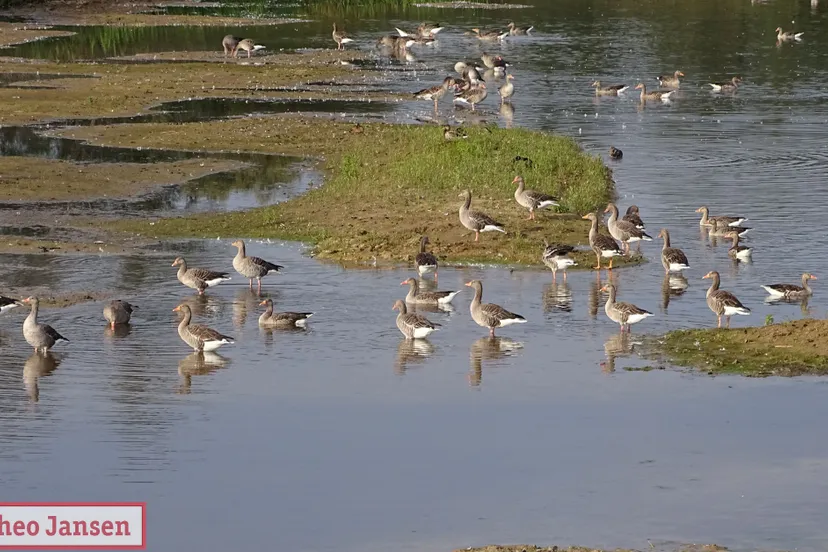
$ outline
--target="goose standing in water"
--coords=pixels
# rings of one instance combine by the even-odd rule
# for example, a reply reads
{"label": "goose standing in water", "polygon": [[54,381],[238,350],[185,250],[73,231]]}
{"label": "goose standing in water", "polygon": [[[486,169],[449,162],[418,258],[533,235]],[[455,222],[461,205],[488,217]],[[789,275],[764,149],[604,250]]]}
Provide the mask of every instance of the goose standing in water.
{"label": "goose standing in water", "polygon": [[747,262],[751,260],[752,248],[740,245],[740,241],[739,234],[734,232],[726,236],[732,240],[732,244],[728,251],[730,257],[739,261]]}
{"label": "goose standing in water", "polygon": [[415,265],[420,276],[431,273],[435,274],[435,280],[437,280],[438,264],[438,260],[433,253],[426,251],[426,247],[430,242],[427,236],[422,236],[420,240],[420,249],[415,258]]}
{"label": "goose standing in water", "polygon": [[532,190],[525,189],[525,184],[524,179],[520,176],[515,176],[511,184],[517,184],[517,188],[514,195],[516,202],[520,205],[528,209],[530,214],[527,220],[535,220],[535,210],[550,206],[559,206],[559,199],[551,195],[542,193]]}
{"label": "goose standing in water", "polygon": [[596,213],[589,213],[581,218],[591,221],[591,227],[589,233],[589,243],[591,248],[596,255],[597,263],[594,269],[601,270],[601,258],[610,258],[610,263],[607,269],[612,270],[613,257],[623,255],[622,249],[618,245],[614,238],[599,233],[598,228],[598,217]]}
{"label": "goose standing in water", "polygon": [[191,308],[186,304],[182,304],[173,309],[174,312],[181,312],[183,317],[178,327],[178,333],[181,339],[189,346],[197,352],[207,352],[215,350],[224,345],[235,343],[234,338],[221,334],[215,330],[202,325],[194,324],[190,324],[192,316]]}
{"label": "goose standing in water", "polygon": [[638,229],[643,230],[645,229],[645,225],[643,221],[640,216],[639,207],[635,205],[630,205],[621,220],[634,224]]}
{"label": "goose standing in water", "polygon": [[618,219],[619,212],[617,206],[613,203],[609,203],[604,212],[611,214],[607,222],[607,226],[611,235],[616,239],[622,242],[626,247],[626,253],[630,251],[629,245],[631,242],[646,241],[652,241],[652,237],[647,234],[633,223]]}
{"label": "goose standing in water", "polygon": [[116,324],[125,324],[129,323],[133,309],[137,309],[137,307],[125,301],[119,300],[113,300],[104,307],[103,312],[104,317],[110,325],[110,326],[114,331]]}
{"label": "goose standing in water", "polygon": [[188,268],[184,257],[177,257],[174,261],[171,266],[174,267],[178,266],[177,279],[186,286],[197,290],[199,295],[203,295],[204,291],[208,288],[231,279],[226,272],[221,272],[213,271],[201,268]]}
{"label": "goose standing in water", "polygon": [[240,274],[249,280],[250,288],[252,290],[252,284],[254,277],[258,283],[258,292],[261,293],[261,279],[265,276],[272,272],[279,272],[283,267],[257,257],[246,255],[245,243],[241,240],[236,240],[231,245],[238,248],[237,254],[233,260],[233,268]]}
{"label": "goose standing in water", "polygon": [[802,286],[790,284],[778,284],[762,285],[761,287],[770,295],[769,299],[774,300],[782,299],[795,300],[806,299],[814,293],[809,284],[809,280],[816,280],[817,277],[809,273],[803,273],[801,279]]}
{"label": "goose standing in water", "polygon": [[456,95],[453,102],[465,103],[463,104],[471,105],[472,111],[475,111],[475,106],[486,98],[488,94],[485,83],[479,82],[475,87],[474,85],[467,90]]}
{"label": "goose standing in water", "polygon": [[721,320],[722,316],[726,316],[727,328],[729,328],[731,316],[735,314],[742,315],[748,315],[752,312],[740,302],[732,293],[719,289],[720,283],[720,277],[719,273],[715,271],[711,271],[702,278],[705,279],[712,279],[712,283],[706,294],[706,301],[708,306],[717,316],[717,327],[721,329]]}
{"label": "goose standing in water", "polygon": [[514,80],[514,76],[511,74],[507,74],[505,78],[506,82],[501,86],[499,90],[499,94],[501,98],[501,104],[505,102],[510,100],[514,93],[514,86],[511,81]]}
{"label": "goose standing in water", "polygon": [[550,245],[546,239],[544,239],[544,250],[542,256],[542,262],[553,272],[553,282],[556,282],[556,272],[562,269],[564,276],[564,282],[567,278],[567,274],[566,270],[569,266],[573,266],[577,265],[576,261],[566,256],[574,250],[574,246],[556,244]]}
{"label": "goose standing in water", "polygon": [[344,50],[344,44],[349,43],[354,41],[347,36],[345,32],[341,30],[337,29],[336,23],[334,21],[333,25],[332,38],[336,42],[337,46],[337,50]]}
{"label": "goose standing in water", "polygon": [[224,56],[227,57],[229,53],[229,55],[234,55],[237,47],[239,43],[242,39],[233,35],[227,35],[222,39],[222,44],[224,52]]}
{"label": "goose standing in water", "polygon": [[423,292],[419,290],[419,284],[416,278],[410,278],[400,283],[400,285],[409,285],[410,289],[405,299],[406,304],[425,305],[449,305],[453,299],[461,291],[443,291]]}
{"label": "goose standing in water", "polygon": [[661,258],[662,264],[665,269],[665,273],[678,272],[690,268],[688,260],[684,252],[680,249],[671,247],[669,232],[665,229],[661,229],[657,237],[663,238],[664,242],[661,254]]}
{"label": "goose standing in water", "polygon": [[498,305],[489,303],[482,303],[482,283],[478,280],[473,280],[465,284],[465,285],[474,289],[475,294],[470,306],[470,311],[472,319],[481,327],[488,328],[490,337],[495,337],[495,329],[518,323],[526,323],[527,321],[523,316],[509,311]]}
{"label": "goose standing in water", "polygon": [[609,296],[605,306],[605,314],[613,321],[620,324],[622,333],[626,330],[629,333],[631,325],[653,315],[653,314],[634,305],[629,303],[616,301],[616,295],[617,291],[615,285],[611,283],[608,283],[600,289],[603,292],[609,292]]}
{"label": "goose standing in water", "polygon": [[269,298],[258,304],[261,306],[266,306],[266,311],[259,317],[258,322],[260,326],[271,327],[305,327],[308,319],[314,314],[309,312],[282,312],[274,313],[273,300]]}
{"label": "goose standing in water", "polygon": [[465,200],[459,211],[459,217],[462,225],[468,229],[475,232],[475,242],[479,241],[479,232],[496,231],[507,234],[502,225],[484,213],[470,209],[472,196],[470,191],[466,189],[459,197],[464,198]]}
{"label": "goose standing in water", "polygon": [[414,97],[418,99],[429,100],[433,101],[435,113],[438,109],[438,103],[447,93],[450,87],[457,91],[457,86],[455,78],[451,77],[446,77],[440,85],[433,86],[429,88],[421,90],[415,93]]}
{"label": "goose standing in water", "polygon": [[35,352],[45,353],[57,343],[62,341],[67,342],[69,341],[49,325],[40,323],[37,320],[39,308],[39,299],[34,295],[23,300],[23,302],[31,305],[31,310],[23,324],[23,334],[28,344],[34,348]]}
{"label": "goose standing in water", "polygon": [[408,313],[406,305],[402,300],[397,300],[393,305],[392,310],[397,310],[399,313],[396,320],[396,324],[401,333],[408,339],[420,339],[425,338],[433,332],[439,329],[440,324],[434,323],[430,321],[422,315],[415,313]]}

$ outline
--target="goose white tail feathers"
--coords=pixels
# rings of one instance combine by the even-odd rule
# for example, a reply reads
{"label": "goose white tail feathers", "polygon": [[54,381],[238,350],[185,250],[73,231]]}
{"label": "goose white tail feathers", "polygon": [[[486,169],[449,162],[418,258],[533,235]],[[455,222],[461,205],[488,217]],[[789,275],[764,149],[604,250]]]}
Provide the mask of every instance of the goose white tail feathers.
{"label": "goose white tail feathers", "polygon": [[400,29],[395,27],[395,29],[398,33],[400,37],[409,37],[412,36],[408,33]]}
{"label": "goose white tail feathers", "polygon": [[455,291],[444,297],[442,297],[437,300],[439,304],[450,304],[453,299],[457,294],[461,293],[461,291]]}
{"label": "goose white tail feathers", "polygon": [[765,285],[761,285],[761,286],[770,296],[775,297],[784,297],[785,295],[784,291],[781,291],[777,289],[775,289],[770,286]]}
{"label": "goose white tail feathers", "polygon": [[799,41],[804,34],[804,32],[794,33],[794,39]]}
{"label": "goose white tail feathers", "polygon": [[671,97],[676,91],[672,90],[661,95],[661,101],[664,102],[669,102]]}
{"label": "goose white tail feathers", "polygon": [[708,83],[712,88],[713,91],[720,91],[722,88],[722,86],[718,84],[712,83]]}
{"label": "goose white tail feathers", "polygon": [[445,28],[443,27],[436,27],[432,29],[431,28],[429,32],[431,35],[435,35],[442,31]]}
{"label": "goose white tail feathers", "polygon": [[353,42],[353,39],[349,38],[341,38],[340,41],[342,43],[348,43]]}
{"label": "goose white tail feathers", "polygon": [[617,90],[617,94],[621,94],[625,92],[625,91],[630,87],[625,85],[621,88]]}
{"label": "goose white tail feathers", "polygon": [[481,232],[492,231],[496,231],[501,232],[505,234],[507,234],[506,230],[499,226],[491,225],[486,225],[482,230],[481,228]]}
{"label": "goose white tail feathers", "polygon": [[750,308],[744,307],[740,307],[724,306],[724,315],[731,316],[735,314],[742,315],[746,316],[751,314]]}
{"label": "goose white tail feathers", "polygon": [[257,45],[254,46],[253,50],[256,51],[261,50],[266,48],[266,46],[257,44]]}

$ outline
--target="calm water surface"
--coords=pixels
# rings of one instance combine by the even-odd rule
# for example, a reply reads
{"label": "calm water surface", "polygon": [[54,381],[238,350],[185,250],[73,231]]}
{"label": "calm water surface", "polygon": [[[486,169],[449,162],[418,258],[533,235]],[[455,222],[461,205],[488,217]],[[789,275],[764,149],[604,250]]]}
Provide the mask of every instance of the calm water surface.
{"label": "calm water surface", "polygon": [[[828,385],[816,378],[777,379],[709,378],[679,371],[627,372],[646,363],[634,355],[641,337],[622,338],[603,314],[602,275],[580,271],[554,286],[548,272],[483,268],[441,269],[439,289],[464,289],[453,311],[427,314],[444,328],[418,347],[401,341],[391,309],[410,270],[345,270],[313,261],[295,244],[249,244],[250,253],[287,265],[286,273],[265,282],[279,309],[315,311],[307,332],[263,332],[257,328],[258,302],[238,276],[200,300],[176,281],[170,263],[180,253],[193,265],[229,270],[233,251],[224,235],[221,240],[170,244],[134,257],[13,257],[0,270],[9,291],[86,289],[90,279],[141,306],[127,335],[106,333],[97,303],[42,314],[73,342],[49,358],[31,358],[20,333],[21,312],[0,320],[5,355],[0,372],[1,476],[6,495],[25,500],[147,500],[152,550],[258,550],[438,550],[496,542],[582,543],[594,546],[647,546],[668,541],[714,541],[739,550],[822,550],[828,536],[828,450],[822,421],[828,414]],[[476,57],[483,50],[461,30],[478,25],[535,22],[538,34],[491,48],[513,62],[517,89],[511,119],[499,111],[494,93],[483,105],[482,119],[575,135],[587,150],[603,156],[611,144],[625,151],[624,161],[613,165],[622,207],[637,203],[652,235],[665,225],[690,258],[686,292],[672,296],[652,243],[641,247],[652,263],[614,273],[621,297],[657,314],[634,328],[638,334],[715,323],[704,303],[703,274],[714,268],[754,313],[735,325],[803,317],[799,305],[764,305],[760,283],[795,280],[806,269],[821,276],[827,238],[821,230],[828,113],[824,99],[826,55],[823,11],[801,3],[695,2],[691,4],[572,1],[523,10],[415,10],[342,16],[359,45],[366,48],[382,33],[429,18],[448,25],[437,46],[414,50],[415,61],[393,63],[389,88],[410,92],[439,81],[455,60]],[[693,211],[704,203],[714,212],[748,215],[755,262],[734,266],[725,248],[701,234]],[[596,101],[588,85],[593,81],[657,84],[653,77],[679,68],[688,76],[673,104],[638,107],[636,95]],[[217,356],[193,357],[177,337],[173,309],[182,299],[192,304],[197,320],[238,338]],[[527,316],[528,324],[507,329],[493,342],[468,317],[470,294],[461,284],[471,278],[483,279],[485,298]],[[329,20],[322,15],[310,23],[255,29],[273,47],[329,47]],[[739,74],[747,82],[736,96],[713,96],[701,86]],[[807,32],[803,43],[776,48],[772,31],[778,25]],[[433,118],[429,103],[396,106],[394,118]],[[825,316],[820,280],[804,315]],[[22,47],[38,57],[56,57],[45,43]],[[444,103],[438,117],[470,122]],[[191,49],[214,47],[212,36]],[[125,55],[116,47],[100,55]]]}

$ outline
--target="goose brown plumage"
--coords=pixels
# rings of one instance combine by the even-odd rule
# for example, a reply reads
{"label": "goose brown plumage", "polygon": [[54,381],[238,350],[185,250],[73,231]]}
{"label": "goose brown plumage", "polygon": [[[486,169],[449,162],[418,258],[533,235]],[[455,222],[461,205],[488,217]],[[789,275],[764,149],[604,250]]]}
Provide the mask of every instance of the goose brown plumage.
{"label": "goose brown plumage", "polygon": [[658,76],[657,79],[662,87],[669,88],[676,88],[676,89],[680,87],[680,77],[685,77],[684,73],[677,69],[672,75],[666,75]]}
{"label": "goose brown plumage", "polygon": [[619,212],[617,206],[611,202],[607,206],[604,212],[610,214],[607,224],[610,234],[616,239],[626,246],[626,251],[629,252],[629,246],[630,242],[645,241],[652,241],[652,237],[647,234],[642,230],[636,227],[636,225],[630,222],[618,219]]}
{"label": "goose brown plumage", "polygon": [[613,283],[608,283],[600,289],[604,292],[609,292],[609,296],[605,305],[605,312],[609,319],[621,325],[621,331],[624,332],[626,328],[629,333],[631,325],[653,315],[653,314],[630,303],[616,301],[616,287]]}
{"label": "goose brown plumage", "polygon": [[445,96],[450,88],[458,89],[455,79],[451,77],[446,77],[440,85],[433,86],[429,88],[421,90],[415,93],[414,97],[418,99],[429,100],[433,100],[435,112],[437,110],[439,100]]}
{"label": "goose brown plumage", "polygon": [[746,307],[730,292],[719,289],[720,283],[720,277],[719,273],[715,271],[711,271],[701,279],[712,279],[712,283],[706,294],[706,299],[708,306],[717,316],[717,327],[721,328],[721,320],[722,316],[726,316],[727,328],[729,328],[731,316],[735,314],[744,315],[749,315],[751,311]]}
{"label": "goose brown plumage", "polygon": [[453,299],[461,291],[438,291],[424,292],[419,290],[419,282],[414,278],[408,278],[399,285],[409,285],[409,291],[404,301],[409,304],[432,305],[449,305]]}
{"label": "goose brown plumage", "polygon": [[640,216],[639,208],[635,205],[630,205],[627,210],[625,214],[622,218],[622,220],[633,224],[641,230],[645,230],[645,225],[643,221]]}
{"label": "goose brown plumage", "polygon": [[247,57],[250,58],[253,51],[257,51],[265,48],[265,46],[257,44],[256,45],[252,39],[243,39],[238,42],[233,52],[233,57],[238,57],[239,50],[243,50],[247,52]]}
{"label": "goose brown plumage", "polygon": [[337,25],[334,21],[333,25],[332,38],[336,42],[337,46],[337,50],[344,50],[344,44],[349,43],[353,41],[353,39],[349,38],[345,32],[337,28]]}
{"label": "goose brown plumage", "polygon": [[601,269],[601,258],[610,258],[610,263],[607,269],[612,270],[613,257],[624,254],[613,237],[600,234],[598,230],[598,215],[595,213],[589,213],[581,218],[591,221],[591,227],[589,233],[589,243],[591,248],[596,255],[598,265],[593,268],[599,270]]}
{"label": "goose brown plumage", "polygon": [[435,281],[437,278],[438,267],[439,265],[438,260],[433,253],[426,251],[426,247],[430,242],[427,236],[422,236],[420,240],[420,249],[415,258],[415,265],[419,275],[434,273],[435,275]]}
{"label": "goose brown plumage", "polygon": [[482,31],[478,28],[473,28],[472,31],[477,38],[483,41],[496,41],[500,42],[504,38],[510,34],[509,31],[503,32],[494,30],[488,31]]}
{"label": "goose brown plumage", "polygon": [[544,239],[544,250],[542,254],[541,261],[553,272],[553,283],[556,279],[556,272],[561,269],[564,274],[564,282],[567,278],[567,274],[566,270],[569,266],[573,266],[577,265],[576,261],[566,256],[574,251],[575,247],[568,245],[554,244],[550,245],[546,239]]}
{"label": "goose brown plumage", "polygon": [[506,234],[502,224],[501,224],[482,212],[476,211],[470,209],[472,197],[470,191],[466,189],[459,197],[464,198],[464,202],[461,206],[459,212],[459,217],[462,225],[468,229],[475,232],[475,242],[479,241],[479,232],[496,231]]}
{"label": "goose brown plumage", "polygon": [[806,298],[811,296],[813,293],[808,281],[818,279],[815,275],[805,272],[801,278],[801,286],[790,284],[778,284],[760,285],[770,295],[770,299],[780,299],[797,300]]}
{"label": "goose brown plumage", "polygon": [[465,285],[474,289],[475,294],[470,306],[471,317],[476,323],[482,327],[488,328],[490,337],[495,337],[495,328],[503,327],[517,323],[526,323],[527,321],[523,316],[509,311],[498,305],[489,303],[482,303],[482,283],[478,280],[472,280],[465,284]]}
{"label": "goose brown plumage", "polygon": [[661,258],[662,264],[665,269],[665,273],[678,272],[690,268],[688,260],[684,252],[680,249],[671,247],[669,232],[665,229],[661,229],[657,237],[663,238],[664,242],[661,254]]}
{"label": "goose brown plumage", "polygon": [[596,79],[591,86],[595,88],[595,92],[596,96],[616,96],[622,93],[629,88],[627,85],[620,84],[616,85],[602,86],[600,81]]}
{"label": "goose brown plumage", "polygon": [[126,324],[130,321],[133,310],[138,308],[126,301],[118,300],[113,300],[104,307],[103,312],[104,317],[110,325],[113,330],[117,324]]}
{"label": "goose brown plumage", "polygon": [[517,203],[529,210],[529,216],[527,220],[535,220],[535,210],[550,206],[559,206],[559,201],[557,197],[532,190],[525,189],[525,183],[523,178],[519,175],[514,177],[512,184],[518,184],[514,196]]}
{"label": "goose brown plumage", "polygon": [[804,34],[804,32],[794,33],[796,32],[787,32],[783,31],[781,27],[778,27],[774,30],[777,34],[777,42],[795,41],[799,41]]}
{"label": "goose brown plumage", "polygon": [[717,83],[708,83],[712,88],[712,92],[718,92],[722,91],[727,92],[735,92],[738,88],[742,81],[741,77],[735,76],[729,82]]}
{"label": "goose brown plumage", "polygon": [[396,325],[406,339],[420,339],[425,338],[433,332],[438,330],[441,325],[437,323],[432,322],[422,315],[415,313],[408,313],[406,305],[402,300],[397,300],[391,309],[399,311],[396,321]]}
{"label": "goose brown plumage", "polygon": [[265,276],[272,272],[278,273],[284,267],[270,262],[254,256],[247,256],[245,244],[242,240],[237,240],[232,243],[233,246],[238,248],[237,254],[233,260],[233,266],[236,271],[244,277],[249,279],[250,289],[252,289],[252,282],[255,277],[258,283],[258,291],[261,292],[261,279]]}
{"label": "goose brown plumage", "polygon": [[665,103],[669,102],[671,95],[675,93],[675,90],[665,91],[659,91],[647,92],[646,85],[640,82],[635,88],[637,90],[641,90],[640,99],[641,103],[644,103],[648,100],[660,100]]}
{"label": "goose brown plumage", "polygon": [[471,105],[472,111],[475,111],[476,104],[480,103],[486,98],[488,94],[486,86],[483,82],[479,82],[476,86],[473,86],[464,91],[459,93],[455,96],[453,101],[468,104],[466,105]]}
{"label": "goose brown plumage", "polygon": [[509,28],[509,34],[513,36],[520,35],[529,35],[534,28],[534,26],[530,26],[526,28],[516,26],[514,22],[510,22],[507,27]]}
{"label": "goose brown plumage", "polygon": [[739,233],[734,232],[727,235],[726,237],[732,240],[732,244],[728,251],[728,255],[732,258],[741,261],[746,262],[750,261],[752,253],[752,248],[740,245]]}
{"label": "goose brown plumage", "polygon": [[186,286],[197,290],[199,295],[203,295],[204,291],[208,288],[231,279],[226,272],[220,272],[199,268],[188,268],[184,257],[177,257],[174,261],[171,266],[175,267],[178,266],[177,279]]}
{"label": "goose brown plumage", "polygon": [[226,344],[230,344],[234,343],[234,339],[205,326],[196,324],[190,324],[192,317],[192,313],[190,307],[186,304],[182,304],[173,309],[174,312],[181,312],[183,317],[178,326],[178,333],[180,337],[185,343],[196,351],[201,352],[213,351]]}
{"label": "goose brown plumage", "polygon": [[236,49],[239,43],[242,39],[233,35],[227,35],[222,39],[222,44],[224,52],[224,57],[235,54]]}
{"label": "goose brown plumage", "polygon": [[310,312],[278,312],[274,313],[273,300],[269,298],[259,303],[260,306],[266,306],[265,312],[259,316],[258,322],[260,326],[271,327],[305,327],[307,320],[314,314]]}
{"label": "goose brown plumage", "polygon": [[514,76],[511,74],[507,74],[505,78],[506,82],[499,88],[498,92],[501,99],[501,103],[508,101],[513,96],[514,92],[514,86],[511,81],[514,80]]}
{"label": "goose brown plumage", "polygon": [[700,226],[707,226],[714,227],[723,226],[739,227],[741,223],[747,220],[747,217],[735,216],[710,216],[708,207],[703,206],[694,211],[697,213],[701,213],[702,216],[699,222]]}

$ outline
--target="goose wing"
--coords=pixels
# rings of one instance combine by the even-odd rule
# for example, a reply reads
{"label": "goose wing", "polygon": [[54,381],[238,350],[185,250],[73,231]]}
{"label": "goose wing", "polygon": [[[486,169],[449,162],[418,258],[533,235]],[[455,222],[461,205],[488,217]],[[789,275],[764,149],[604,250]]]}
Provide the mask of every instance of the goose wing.
{"label": "goose wing", "polygon": [[668,248],[663,251],[663,255],[668,264],[682,264],[688,266],[690,265],[686,256],[682,250],[675,248]]}
{"label": "goose wing", "polygon": [[438,261],[435,255],[429,252],[421,252],[416,255],[415,260],[415,264],[418,266],[434,266],[438,264]]}
{"label": "goose wing", "polygon": [[199,268],[192,268],[187,270],[187,274],[198,280],[207,281],[228,277],[228,273],[224,272],[220,272]]}
{"label": "goose wing", "polygon": [[402,319],[404,324],[412,329],[425,328],[435,329],[442,325],[430,321],[422,315],[415,313],[408,313]]}
{"label": "goose wing", "polygon": [[468,217],[473,223],[481,228],[488,226],[502,227],[503,225],[484,213],[477,211],[468,211]]}
{"label": "goose wing", "polygon": [[274,271],[278,272],[285,267],[278,265],[257,257],[248,257],[249,260],[255,265],[268,272]]}
{"label": "goose wing", "polygon": [[621,252],[621,248],[613,238],[609,236],[602,234],[597,234],[594,240],[594,246],[598,248],[603,251],[612,251]]}
{"label": "goose wing", "polygon": [[622,302],[616,302],[614,305],[615,309],[627,317],[634,315],[653,314],[649,312],[630,303]]}
{"label": "goose wing", "polygon": [[518,319],[524,319],[524,317],[518,314],[509,311],[498,305],[489,303],[485,304],[481,304],[481,313],[486,320],[489,327],[498,326],[503,320]]}
{"label": "goose wing", "polygon": [[717,290],[711,294],[711,298],[719,305],[723,308],[726,307],[745,309],[749,310],[740,302],[736,296],[729,292],[724,290]]}
{"label": "goose wing", "polygon": [[781,294],[795,293],[799,293],[805,290],[801,286],[790,284],[772,284],[763,286],[763,287],[771,289]]}
{"label": "goose wing", "polygon": [[625,220],[621,220],[616,222],[616,227],[623,232],[633,237],[641,239],[646,237],[649,238],[649,236],[634,224]]}
{"label": "goose wing", "polygon": [[632,224],[637,228],[643,230],[645,226],[643,221],[638,214],[632,213],[628,213],[623,216],[622,221]]}
{"label": "goose wing", "polygon": [[191,325],[188,326],[189,333],[202,342],[206,342],[227,340],[231,342],[235,340],[231,337],[221,334],[215,330],[199,324]]}
{"label": "goose wing", "polygon": [[543,254],[543,259],[551,259],[557,257],[564,256],[574,251],[574,246],[565,245],[557,244],[551,244],[545,247]]}
{"label": "goose wing", "polygon": [[68,342],[69,340],[64,337],[52,327],[44,324],[42,327],[43,331],[51,338],[55,341],[64,341]]}
{"label": "goose wing", "polygon": [[536,204],[539,204],[543,202],[551,202],[556,205],[557,205],[559,201],[557,197],[539,192],[531,190],[526,190],[524,193],[526,197]]}

